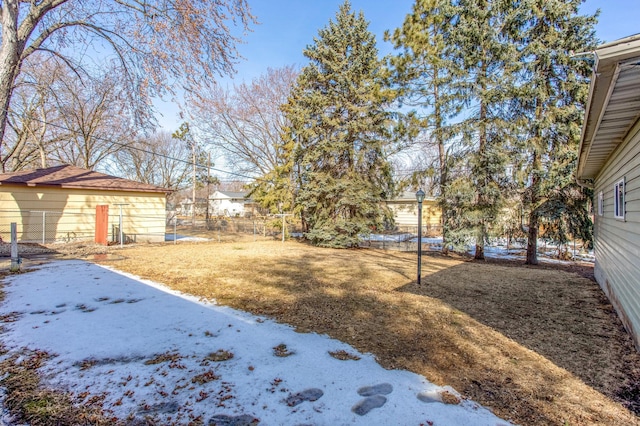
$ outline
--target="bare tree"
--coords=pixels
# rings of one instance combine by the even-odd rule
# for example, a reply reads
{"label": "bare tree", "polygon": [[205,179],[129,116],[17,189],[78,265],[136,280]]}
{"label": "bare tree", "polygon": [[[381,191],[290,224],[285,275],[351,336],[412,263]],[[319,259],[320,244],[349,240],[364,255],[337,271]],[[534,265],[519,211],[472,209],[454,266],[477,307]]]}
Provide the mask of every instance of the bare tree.
{"label": "bare tree", "polygon": [[51,154],[54,161],[61,163],[66,163],[89,169],[93,169],[102,162],[120,149],[133,135],[133,113],[126,99],[126,86],[121,85],[121,76],[116,69],[108,69],[100,75],[81,79],[68,71],[54,82],[52,89],[54,93],[53,101],[59,113],[57,126],[67,131],[67,138],[56,143]]}
{"label": "bare tree", "polygon": [[188,90],[198,87],[200,83],[214,75],[224,75],[233,72],[233,66],[238,57],[235,45],[239,40],[232,32],[229,24],[238,24],[246,31],[254,20],[246,0],[46,0],[27,2],[23,0],[3,0],[0,6],[1,41],[0,50],[0,143],[4,143],[8,112],[16,82],[26,60],[36,52],[44,52],[61,59],[75,71],[90,58],[70,53],[78,50],[68,47],[91,46],[98,50],[110,49],[114,53],[128,88],[127,94],[137,106],[140,114],[149,113],[149,96],[162,95],[172,91],[172,84],[178,83]]}
{"label": "bare tree", "polygon": [[57,122],[58,110],[52,102],[53,94],[51,88],[65,71],[56,60],[46,60],[41,57],[32,56],[17,82],[12,105],[8,118],[8,131],[5,136],[5,153],[0,158],[3,170],[7,169],[14,171],[30,166],[46,167],[49,160],[48,155],[53,144],[64,137],[59,127],[49,123]]}
{"label": "bare tree", "polygon": [[156,185],[167,189],[178,190],[189,182],[189,177],[191,170],[190,160],[191,150],[185,143],[172,137],[169,132],[162,131],[147,137],[141,137],[130,143],[124,148],[119,150],[115,155],[115,160],[111,167],[117,175],[141,182]]}
{"label": "bare tree", "polygon": [[250,83],[244,83],[234,86],[231,91],[214,86],[191,101],[192,114],[195,118],[202,138],[215,147],[223,154],[228,165],[239,172],[264,175],[273,170],[279,161],[278,149],[281,145],[281,136],[287,122],[280,108],[286,102],[298,74],[293,66],[275,69],[268,69],[266,73],[255,79]]}

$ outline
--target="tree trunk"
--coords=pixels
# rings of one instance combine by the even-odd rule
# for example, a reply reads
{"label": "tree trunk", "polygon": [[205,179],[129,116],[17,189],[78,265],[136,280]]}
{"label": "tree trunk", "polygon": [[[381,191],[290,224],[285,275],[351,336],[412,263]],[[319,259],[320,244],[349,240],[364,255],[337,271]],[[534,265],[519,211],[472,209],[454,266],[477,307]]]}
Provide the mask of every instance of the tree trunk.
{"label": "tree trunk", "polygon": [[19,49],[17,28],[18,16],[18,0],[6,0],[2,2],[1,18],[2,32],[2,43],[0,47],[0,160],[2,164],[2,171],[5,172],[5,160],[2,156],[2,147],[6,130],[8,117],[8,112],[15,79],[19,69],[19,61],[20,53]]}
{"label": "tree trunk", "polygon": [[478,232],[475,248],[475,252],[474,259],[477,260],[485,260],[484,251],[484,239],[486,232],[485,224],[483,220]]}
{"label": "tree trunk", "polygon": [[529,224],[527,244],[526,264],[534,265],[538,265],[537,253],[538,225],[538,217],[535,211],[534,211],[529,214]]}
{"label": "tree trunk", "polygon": [[[527,241],[527,247],[526,260],[525,264],[538,265],[537,252],[538,226],[539,228],[538,216],[536,211],[541,198],[540,193],[541,180],[540,176],[541,162],[537,150],[534,148],[532,160],[532,164],[531,185],[530,189],[531,197],[531,204],[529,216],[529,225]],[[537,107],[536,112],[537,120],[541,120],[541,109]],[[541,138],[539,134],[536,134],[535,143],[540,143]]]}
{"label": "tree trunk", "polygon": [[[440,195],[441,199],[446,200],[447,171],[446,156],[444,143],[444,139],[442,133],[443,121],[441,111],[441,107],[439,103],[439,95],[438,86],[434,86],[435,122],[435,131],[438,148],[440,175]],[[448,223],[449,217],[447,209],[448,207],[446,201],[441,204],[442,213],[441,217],[442,231],[442,239],[443,239],[441,252],[445,255],[449,254]],[[434,71],[435,78],[438,78],[438,70],[437,67]]]}
{"label": "tree trunk", "polygon": [[[486,236],[485,209],[488,203],[486,193],[489,187],[488,176],[487,177],[488,170],[479,170],[482,174],[478,183],[480,187],[477,201],[481,208],[482,217],[478,228],[478,234],[476,238],[476,246],[474,259],[479,260],[484,260],[484,241]],[[484,158],[487,147],[487,130],[486,126],[487,114],[487,107],[483,99],[480,103],[479,122],[480,122],[479,131],[479,145],[477,155],[481,158],[480,165],[481,168],[486,167]],[[484,76],[487,76],[487,66],[484,62],[481,68]],[[481,93],[486,93],[485,83],[481,83]]]}

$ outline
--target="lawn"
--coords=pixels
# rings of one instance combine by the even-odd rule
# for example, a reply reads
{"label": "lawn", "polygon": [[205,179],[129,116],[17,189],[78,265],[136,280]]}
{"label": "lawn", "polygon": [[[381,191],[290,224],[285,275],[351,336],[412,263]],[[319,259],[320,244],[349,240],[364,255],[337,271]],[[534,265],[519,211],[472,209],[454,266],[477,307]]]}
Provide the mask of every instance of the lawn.
{"label": "lawn", "polygon": [[384,367],[407,369],[420,374],[439,385],[450,385],[467,397],[488,407],[501,417],[520,424],[640,424],[640,357],[607,300],[591,277],[592,269],[587,265],[526,267],[516,262],[478,262],[459,257],[443,257],[432,252],[423,259],[422,287],[415,284],[415,254],[367,249],[343,250],[316,248],[300,242],[258,241],[250,240],[134,246],[115,251],[118,256],[96,261],[166,284],[175,289],[260,315],[266,315],[296,327],[298,331],[323,333],[349,343],[361,351],[373,353]]}

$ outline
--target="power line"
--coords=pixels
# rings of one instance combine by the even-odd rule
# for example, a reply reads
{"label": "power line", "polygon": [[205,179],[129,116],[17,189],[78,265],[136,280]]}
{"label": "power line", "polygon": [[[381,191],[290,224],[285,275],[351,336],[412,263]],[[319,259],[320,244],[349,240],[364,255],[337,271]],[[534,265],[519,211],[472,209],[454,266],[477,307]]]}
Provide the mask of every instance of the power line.
{"label": "power line", "polygon": [[[186,164],[193,165],[194,163],[190,161],[155,152],[136,146],[131,146],[121,142],[111,140],[98,136],[93,136],[94,139],[120,146],[121,147],[138,151],[151,155]],[[196,167],[203,169],[208,169],[213,171],[257,181],[270,182],[267,180],[256,177],[245,175],[240,173],[219,169],[195,162]],[[32,117],[31,119],[42,124],[60,129],[77,135],[81,135],[80,132],[58,124],[49,122],[38,118]],[[19,114],[10,110],[6,110],[7,113],[19,118],[21,118]]]}

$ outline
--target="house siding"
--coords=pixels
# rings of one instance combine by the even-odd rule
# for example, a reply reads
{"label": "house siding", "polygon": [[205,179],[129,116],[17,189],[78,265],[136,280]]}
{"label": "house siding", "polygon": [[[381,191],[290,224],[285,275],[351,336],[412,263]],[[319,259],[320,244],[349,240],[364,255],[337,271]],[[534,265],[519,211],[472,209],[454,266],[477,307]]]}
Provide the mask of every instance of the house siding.
{"label": "house siding", "polygon": [[[612,303],[640,350],[640,261],[640,247],[638,243],[640,239],[640,120],[633,127],[623,142],[613,153],[595,180],[594,195],[596,199],[601,190],[603,194],[603,215],[596,215],[594,228],[595,244],[595,278]],[[625,178],[625,191],[624,220],[614,218],[614,186],[621,178]]]}
{"label": "house siding", "polygon": [[[395,225],[400,228],[407,227],[417,227],[418,223],[418,209],[416,200],[410,201],[387,201],[387,205],[394,214]],[[431,229],[438,229],[441,225],[441,211],[435,200],[426,200],[423,202],[422,217],[422,224],[427,233]]]}
{"label": "house siding", "polygon": [[[32,187],[21,185],[0,185],[0,236],[7,242],[10,222],[16,222],[19,230],[18,238],[24,241],[39,241],[43,238],[48,242],[64,240],[90,240],[94,238],[96,205],[109,205],[109,233],[114,235],[118,232],[120,207],[116,205],[122,203],[129,204],[122,207],[123,215],[123,232],[127,241],[149,242],[164,241],[166,218],[166,197],[165,193],[54,188],[38,186]],[[43,232],[43,218],[47,229]]]}

